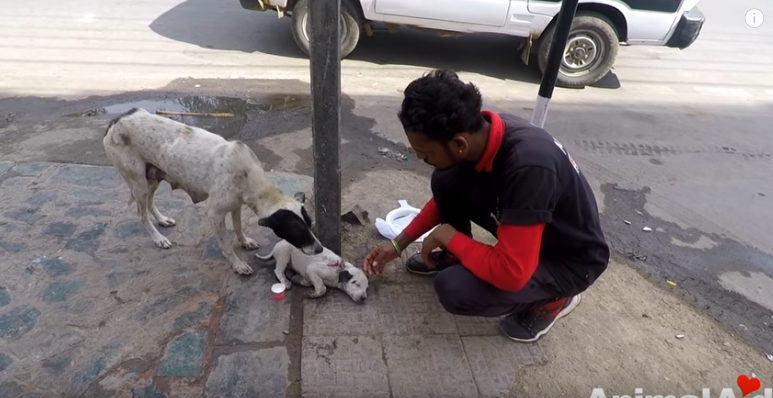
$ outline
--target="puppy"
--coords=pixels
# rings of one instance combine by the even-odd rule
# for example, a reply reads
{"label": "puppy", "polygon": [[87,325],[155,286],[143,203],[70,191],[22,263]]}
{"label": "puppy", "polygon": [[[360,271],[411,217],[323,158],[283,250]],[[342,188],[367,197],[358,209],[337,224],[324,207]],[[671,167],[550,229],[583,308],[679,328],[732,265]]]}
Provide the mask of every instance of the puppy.
{"label": "puppy", "polygon": [[292,198],[286,195],[269,180],[254,152],[241,141],[229,141],[208,131],[153,114],[143,109],[135,108],[109,122],[103,142],[107,156],[130,189],[129,205],[136,202],[141,222],[155,244],[162,249],[171,248],[171,242],[159,232],[149,218],[151,214],[160,226],[175,226],[174,220],[160,213],[154,202],[154,195],[161,181],[167,181],[174,190],[179,189],[187,193],[194,204],[207,200],[206,214],[214,230],[222,253],[235,272],[244,275],[252,274],[253,270],[235,255],[232,242],[226,242],[225,216],[230,212],[236,237],[245,249],[252,250],[259,248],[258,243],[245,235],[241,221],[241,206],[245,205],[259,217],[259,225],[272,229],[275,234],[306,254],[320,254],[324,249],[311,230],[312,222],[304,206],[305,196],[299,192]]}
{"label": "puppy", "polygon": [[275,274],[279,281],[285,285],[286,289],[290,289],[293,284],[284,276],[288,265],[297,273],[291,278],[294,283],[308,287],[314,286],[314,290],[306,293],[305,298],[319,298],[325,295],[327,291],[327,287],[336,288],[345,292],[354,302],[363,303],[367,298],[368,278],[362,270],[345,261],[327,248],[323,248],[322,253],[311,255],[305,254],[286,241],[282,240],[275,245],[270,253],[264,256],[256,255],[257,259],[266,260],[274,258],[276,262]]}

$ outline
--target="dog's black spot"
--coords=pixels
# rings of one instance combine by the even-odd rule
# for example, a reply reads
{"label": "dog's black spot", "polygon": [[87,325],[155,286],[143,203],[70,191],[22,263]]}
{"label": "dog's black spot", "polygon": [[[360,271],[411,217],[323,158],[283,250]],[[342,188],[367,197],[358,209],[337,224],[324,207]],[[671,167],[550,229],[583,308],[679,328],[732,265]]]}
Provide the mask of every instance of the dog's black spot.
{"label": "dog's black spot", "polygon": [[121,140],[123,144],[127,146],[131,145],[131,140],[129,136],[125,134],[121,134],[120,137]]}
{"label": "dog's black spot", "polygon": [[[310,229],[308,221],[303,219],[295,213],[289,210],[282,209],[277,211],[270,216],[259,220],[259,225],[272,229],[276,236],[287,241],[294,246],[299,249],[307,248],[315,246],[316,240]],[[318,245],[317,245],[317,254],[322,252],[322,247]]]}
{"label": "dog's black spot", "polygon": [[353,276],[348,270],[344,270],[338,273],[338,282],[341,283],[345,283],[349,281]]}
{"label": "dog's black spot", "polygon": [[139,108],[135,107],[128,111],[118,116],[110,121],[107,127],[105,133],[105,137],[110,130],[110,129],[124,117],[131,115],[139,111]]}

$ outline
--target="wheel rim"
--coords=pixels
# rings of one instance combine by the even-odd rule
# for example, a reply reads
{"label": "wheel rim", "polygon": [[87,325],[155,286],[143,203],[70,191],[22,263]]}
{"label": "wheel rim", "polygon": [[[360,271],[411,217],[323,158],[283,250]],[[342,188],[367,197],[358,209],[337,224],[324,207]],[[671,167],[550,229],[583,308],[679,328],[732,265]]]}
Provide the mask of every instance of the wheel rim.
{"label": "wheel rim", "polygon": [[[302,30],[305,40],[309,43],[311,42],[310,37],[309,29],[310,30],[308,19],[308,12],[302,17],[302,25],[303,29]],[[339,20],[340,40],[343,44],[344,39],[347,35],[347,27],[343,20],[343,16],[340,16]]]}
{"label": "wheel rim", "polygon": [[581,76],[588,74],[600,64],[603,58],[605,51],[605,45],[603,40],[597,33],[588,30],[574,31],[568,39],[561,65],[564,73],[568,76],[574,77]]}

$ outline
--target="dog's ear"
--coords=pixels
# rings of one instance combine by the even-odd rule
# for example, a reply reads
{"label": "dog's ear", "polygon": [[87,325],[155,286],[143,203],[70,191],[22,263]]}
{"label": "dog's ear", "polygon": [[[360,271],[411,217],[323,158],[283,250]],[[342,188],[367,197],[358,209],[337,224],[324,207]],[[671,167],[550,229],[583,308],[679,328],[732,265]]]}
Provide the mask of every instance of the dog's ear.
{"label": "dog's ear", "polygon": [[296,200],[302,204],[305,204],[306,200],[306,196],[304,192],[299,192],[301,191],[297,192],[294,195],[295,200]]}
{"label": "dog's ear", "polygon": [[258,224],[263,227],[273,229],[276,227],[277,221],[277,213],[275,213],[270,216],[258,220]]}
{"label": "dog's ear", "polygon": [[349,280],[353,278],[353,276],[348,270],[344,270],[338,273],[338,282],[341,283],[345,283],[349,281]]}
{"label": "dog's ear", "polygon": [[305,208],[305,206],[302,206],[301,209],[301,214],[304,221],[307,225],[307,226],[311,227],[312,225],[312,220],[309,215]]}

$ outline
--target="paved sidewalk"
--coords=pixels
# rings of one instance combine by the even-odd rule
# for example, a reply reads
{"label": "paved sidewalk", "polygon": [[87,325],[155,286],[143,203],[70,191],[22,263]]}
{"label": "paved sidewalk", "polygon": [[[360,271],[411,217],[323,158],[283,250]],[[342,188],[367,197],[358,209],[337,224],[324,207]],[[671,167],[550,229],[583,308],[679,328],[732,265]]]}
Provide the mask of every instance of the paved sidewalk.
{"label": "paved sidewalk", "polygon": [[[272,301],[269,287],[275,281],[270,264],[261,264],[245,250],[238,251],[257,271],[250,279],[236,276],[224,262],[198,205],[163,184],[156,201],[161,211],[177,220],[177,227],[161,229],[176,244],[171,250],[157,250],[138,222],[134,208],[126,208],[127,190],[112,168],[75,165],[0,162],[0,232],[1,272],[0,303],[0,397],[265,397],[294,396],[327,397],[506,396],[519,367],[545,361],[541,346],[513,344],[499,336],[495,322],[455,317],[441,310],[428,279],[411,277],[396,268],[388,281],[372,284],[367,305],[357,305],[335,290],[322,300],[303,301],[295,288],[282,303]],[[273,180],[288,193],[311,188],[307,177],[272,173]],[[274,239],[250,217],[246,230],[262,244],[260,252],[269,251]]]}
{"label": "paved sidewalk", "polygon": [[[270,264],[263,264],[239,247],[237,253],[257,270],[251,278],[237,277],[224,262],[202,215],[203,208],[163,184],[157,202],[162,212],[176,219],[178,226],[161,230],[176,244],[171,250],[158,250],[138,223],[135,208],[126,208],[127,190],[112,168],[64,164],[0,162],[0,377],[0,398],[108,397],[145,398],[284,397],[589,397],[595,387],[605,388],[606,394],[636,395],[636,387],[651,395],[700,394],[701,388],[734,388],[737,375],[756,373],[765,389],[773,386],[773,367],[763,354],[738,339],[700,311],[655,286],[627,266],[614,261],[574,314],[562,320],[540,344],[520,345],[500,336],[494,320],[455,317],[441,310],[429,279],[406,274],[399,266],[389,268],[387,279],[372,282],[368,303],[359,306],[335,290],[320,300],[303,300],[296,287],[283,302],[273,302],[269,289],[274,280]],[[374,199],[403,194],[397,186],[410,178],[400,172],[379,173],[375,181],[362,180],[347,192],[346,202],[359,201],[373,219],[392,204]],[[376,240],[371,224],[363,227],[345,227],[344,251],[356,263]],[[285,192],[310,191],[310,178],[274,172],[270,176]],[[245,212],[247,233],[261,243],[260,253],[268,252],[275,239]],[[417,191],[408,203],[414,203],[425,194]]]}

